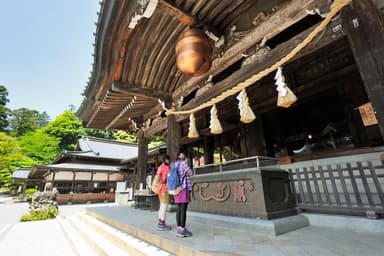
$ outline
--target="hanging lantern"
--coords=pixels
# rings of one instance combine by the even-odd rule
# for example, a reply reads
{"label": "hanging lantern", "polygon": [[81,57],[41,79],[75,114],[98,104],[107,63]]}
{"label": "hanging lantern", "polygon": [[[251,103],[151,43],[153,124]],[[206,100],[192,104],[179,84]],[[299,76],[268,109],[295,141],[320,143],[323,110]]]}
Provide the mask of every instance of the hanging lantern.
{"label": "hanging lantern", "polygon": [[193,113],[191,113],[190,116],[190,120],[189,131],[187,137],[190,138],[198,138],[199,136],[199,134],[196,127],[195,118]]}
{"label": "hanging lantern", "polygon": [[210,38],[205,34],[203,30],[199,29],[192,28],[183,33],[180,38],[175,47],[176,53],[176,64],[179,70],[183,73],[193,76],[200,76],[209,71],[212,63],[212,42]]}
{"label": "hanging lantern", "polygon": [[246,92],[244,88],[239,94],[237,97],[238,101],[239,101],[240,119],[241,122],[247,124],[253,122],[256,118],[256,117],[252,109],[249,104],[249,100]]}
{"label": "hanging lantern", "polygon": [[213,134],[219,134],[223,133],[223,129],[220,122],[218,118],[217,112],[216,105],[213,105],[210,112],[211,113],[210,128],[210,132]]}

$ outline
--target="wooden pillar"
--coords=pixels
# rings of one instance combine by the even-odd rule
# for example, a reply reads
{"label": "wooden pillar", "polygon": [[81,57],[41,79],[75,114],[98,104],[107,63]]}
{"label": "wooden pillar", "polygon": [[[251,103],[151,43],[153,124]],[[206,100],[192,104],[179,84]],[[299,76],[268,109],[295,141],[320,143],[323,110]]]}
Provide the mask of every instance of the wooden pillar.
{"label": "wooden pillar", "polygon": [[249,124],[245,125],[241,132],[242,132],[241,136],[245,138],[245,142],[246,148],[245,152],[247,153],[246,157],[257,156],[266,156],[266,146],[264,134],[263,124],[261,115],[258,115],[256,120]]}
{"label": "wooden pillar", "polygon": [[73,173],[72,186],[72,192],[75,193],[76,193],[75,188],[75,184],[76,172],[75,171],[71,172]]}
{"label": "wooden pillar", "polygon": [[384,139],[384,25],[377,9],[372,0],[354,0],[352,4],[344,9],[341,14],[343,22],[343,26],[348,37],[352,51],[369,99],[376,112],[376,116],[381,134]]}
{"label": "wooden pillar", "polygon": [[54,171],[53,170],[52,177],[52,185],[53,185],[55,180],[55,176],[56,172]]}
{"label": "wooden pillar", "polygon": [[172,161],[176,159],[177,154],[179,150],[180,144],[180,137],[181,131],[179,123],[176,122],[176,118],[175,115],[169,115],[171,116],[167,116],[167,153],[170,157]]}
{"label": "wooden pillar", "polygon": [[22,193],[20,194],[25,195],[25,193],[27,186],[27,182],[24,182],[22,188]]}
{"label": "wooden pillar", "polygon": [[204,141],[204,146],[205,150],[204,151],[204,155],[205,165],[208,164],[212,164],[213,162],[214,144],[213,136],[205,136]]}
{"label": "wooden pillar", "polygon": [[249,156],[247,144],[246,128],[245,125],[246,124],[240,123],[240,142],[241,153],[241,157],[244,158]]}
{"label": "wooden pillar", "polygon": [[145,185],[145,180],[147,172],[148,149],[148,140],[144,135],[144,131],[140,130],[138,133],[139,146],[138,151],[137,169],[138,175],[138,181],[136,185],[137,188],[139,188],[139,184],[142,183]]}
{"label": "wooden pillar", "polygon": [[94,176],[94,173],[95,172],[91,171],[91,177],[90,181],[88,185],[88,188],[89,192],[93,192],[94,188],[94,184],[93,180]]}

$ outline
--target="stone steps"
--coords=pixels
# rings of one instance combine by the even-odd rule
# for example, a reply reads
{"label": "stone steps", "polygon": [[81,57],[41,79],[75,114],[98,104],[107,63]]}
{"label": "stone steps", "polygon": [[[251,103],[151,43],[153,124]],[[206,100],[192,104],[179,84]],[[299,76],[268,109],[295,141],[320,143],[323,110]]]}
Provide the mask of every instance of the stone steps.
{"label": "stone steps", "polygon": [[[199,256],[211,255],[210,253],[206,253],[202,251],[198,250],[194,250],[190,245],[191,240],[186,241],[182,239],[176,237],[176,232],[173,228],[172,231],[163,233],[160,231],[156,231],[154,227],[147,227],[143,228],[141,223],[127,224],[124,220],[120,221],[112,218],[107,217],[94,211],[90,209],[85,210],[88,215],[109,226],[122,231],[135,237],[149,244],[151,244],[161,249],[170,253],[169,255]],[[148,219],[148,215],[152,215],[149,212],[141,210],[143,220],[144,219]],[[150,255],[162,255],[157,253],[155,254],[147,254]],[[129,219],[130,216],[123,217]],[[155,221],[150,224],[154,225]]]}
{"label": "stone steps", "polygon": [[96,219],[83,213],[79,213],[79,214],[65,218],[60,218],[59,221],[67,238],[72,246],[73,249],[77,255],[106,255],[123,256],[130,255],[134,256],[155,255],[163,256],[170,255],[169,253],[150,244],[142,241]]}
{"label": "stone steps", "polygon": [[58,215],[57,219],[72,249],[75,253],[77,255],[84,255],[95,256],[97,255],[87,243],[83,237],[79,233],[72,225],[69,221],[69,220],[64,218]]}

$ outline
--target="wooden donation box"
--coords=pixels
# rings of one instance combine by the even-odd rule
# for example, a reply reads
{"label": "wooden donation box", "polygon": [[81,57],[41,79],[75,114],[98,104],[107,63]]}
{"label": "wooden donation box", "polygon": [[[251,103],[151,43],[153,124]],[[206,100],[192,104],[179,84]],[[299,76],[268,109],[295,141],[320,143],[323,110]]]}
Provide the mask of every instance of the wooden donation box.
{"label": "wooden donation box", "polygon": [[196,175],[192,177],[193,190],[192,193],[192,201],[188,209],[195,211],[241,217],[248,217],[262,219],[266,220],[279,218],[297,214],[295,207],[294,197],[292,193],[288,173],[278,168],[270,168],[257,167],[245,169]]}

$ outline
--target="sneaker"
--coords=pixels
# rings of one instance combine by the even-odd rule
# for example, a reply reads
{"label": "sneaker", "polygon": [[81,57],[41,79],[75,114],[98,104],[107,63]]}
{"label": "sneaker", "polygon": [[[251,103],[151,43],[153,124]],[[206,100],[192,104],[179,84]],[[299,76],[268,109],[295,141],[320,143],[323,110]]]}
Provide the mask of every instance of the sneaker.
{"label": "sneaker", "polygon": [[188,231],[185,227],[184,232],[186,233],[186,237],[187,235],[188,237],[193,235],[192,234],[189,230]]}
{"label": "sneaker", "polygon": [[183,229],[178,229],[177,232],[176,236],[182,238],[192,236],[192,233],[185,228]]}
{"label": "sneaker", "polygon": [[168,225],[164,223],[164,224],[159,223],[158,225],[157,223],[157,229],[160,231],[167,231],[171,230],[171,226]]}

